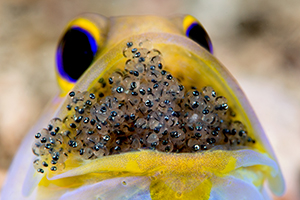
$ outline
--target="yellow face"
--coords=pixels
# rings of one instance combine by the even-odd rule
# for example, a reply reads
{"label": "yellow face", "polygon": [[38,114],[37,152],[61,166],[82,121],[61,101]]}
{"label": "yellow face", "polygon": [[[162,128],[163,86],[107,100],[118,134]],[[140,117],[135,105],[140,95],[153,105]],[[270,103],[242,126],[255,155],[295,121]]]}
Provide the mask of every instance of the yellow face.
{"label": "yellow face", "polygon": [[[267,196],[263,190],[264,182],[268,181],[269,189],[278,196],[285,191],[281,173],[272,150],[256,117],[236,82],[213,55],[212,43],[202,25],[192,16],[177,16],[168,18],[155,16],[141,16],[106,18],[95,14],[87,14],[70,22],[60,39],[56,55],[56,73],[61,92],[53,101],[45,118],[38,122],[38,131],[30,133],[13,164],[13,171],[5,187],[4,198],[13,195],[18,198],[24,195],[31,198],[68,199],[78,198],[95,199],[261,199]],[[18,177],[19,181],[14,190],[19,192],[13,193],[9,186],[16,183]]]}

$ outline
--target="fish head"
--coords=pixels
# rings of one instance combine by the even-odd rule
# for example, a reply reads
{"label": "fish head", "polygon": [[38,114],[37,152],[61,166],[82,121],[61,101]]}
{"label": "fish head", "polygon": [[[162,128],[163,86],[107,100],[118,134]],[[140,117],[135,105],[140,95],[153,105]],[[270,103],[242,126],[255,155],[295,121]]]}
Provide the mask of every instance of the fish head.
{"label": "fish head", "polygon": [[99,199],[260,199],[268,198],[264,186],[267,181],[270,190],[277,195],[284,193],[284,181],[274,154],[261,126],[244,94],[233,77],[213,54],[212,44],[206,31],[196,19],[189,15],[168,17],[154,16],[130,16],[106,18],[95,14],[86,14],[75,19],[68,24],[59,42],[56,55],[56,75],[61,91],[54,99],[45,115],[27,136],[13,162],[3,194],[4,197],[13,196],[26,199],[70,199],[74,198]]}

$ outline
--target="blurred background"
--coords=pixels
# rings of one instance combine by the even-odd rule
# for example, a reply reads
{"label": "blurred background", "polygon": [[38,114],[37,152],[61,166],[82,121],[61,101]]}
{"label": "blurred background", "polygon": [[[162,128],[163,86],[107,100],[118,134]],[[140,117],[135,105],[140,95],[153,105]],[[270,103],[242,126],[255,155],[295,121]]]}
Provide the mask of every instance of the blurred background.
{"label": "blurred background", "polygon": [[300,0],[294,0],[254,0],[250,1],[230,0],[212,0],[208,1],[194,0],[154,0],[150,1],[142,0],[121,0],[107,1],[103,0],[85,1],[77,0],[69,1],[53,0],[49,1],[27,0],[0,0],[0,188],[1,188],[11,161],[23,137],[38,118],[44,106],[58,91],[54,74],[54,55],[57,42],[61,32],[70,19],[83,12],[95,12],[107,16],[153,14],[165,15],[180,14],[190,14],[198,18],[210,35],[214,46],[215,56],[224,64],[237,80],[246,94],[264,128],[277,156],[285,177],[287,186],[287,193],[282,197],[273,199],[300,199],[300,56]]}

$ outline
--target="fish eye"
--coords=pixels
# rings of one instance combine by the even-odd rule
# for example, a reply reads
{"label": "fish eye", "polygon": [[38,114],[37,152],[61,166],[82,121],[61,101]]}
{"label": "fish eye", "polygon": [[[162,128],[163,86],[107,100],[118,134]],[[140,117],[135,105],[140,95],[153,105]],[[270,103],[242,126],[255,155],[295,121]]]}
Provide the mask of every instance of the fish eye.
{"label": "fish eye", "polygon": [[79,18],[72,21],[67,28],[58,44],[56,55],[56,67],[58,82],[62,90],[67,92],[72,88],[74,84],[89,67],[93,61],[98,49],[100,32],[95,24],[87,19],[83,18]]}
{"label": "fish eye", "polygon": [[193,17],[189,15],[188,15],[184,17],[183,22],[183,26],[185,35],[194,41],[207,50],[211,53],[213,53],[213,49],[211,41],[206,31],[198,20]]}

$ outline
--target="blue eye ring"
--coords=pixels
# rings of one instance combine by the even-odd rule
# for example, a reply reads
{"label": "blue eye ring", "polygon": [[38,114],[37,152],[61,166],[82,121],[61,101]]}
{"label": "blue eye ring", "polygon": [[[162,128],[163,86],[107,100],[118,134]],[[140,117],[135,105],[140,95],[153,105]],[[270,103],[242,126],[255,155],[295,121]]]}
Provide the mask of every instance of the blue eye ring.
{"label": "blue eye ring", "polygon": [[91,50],[92,50],[94,56],[96,53],[98,48],[97,43],[95,39],[92,35],[91,33],[90,33],[86,30],[82,28],[77,26],[73,26],[72,29],[74,30],[78,30],[83,32],[88,38],[89,42],[91,46]]}
{"label": "blue eye ring", "polygon": [[207,47],[203,46],[203,43],[199,43],[199,44],[209,51],[212,55],[213,53],[213,48],[212,43],[208,35],[205,30],[204,30],[200,24],[195,22],[196,23],[192,23],[188,28],[186,32],[186,36],[187,36],[194,40],[196,42],[198,43],[197,41],[190,37],[190,35],[191,30],[195,29],[196,28],[201,27],[203,31],[202,32],[202,33],[206,33],[202,36],[204,37],[206,42],[207,42]]}
{"label": "blue eye ring", "polygon": [[[66,33],[64,37],[62,39],[57,49],[56,57],[57,69],[60,76],[67,81],[71,83],[75,83],[81,75],[89,66],[91,64],[94,57],[96,53],[98,48],[97,43],[93,35],[83,28],[78,26],[72,26]],[[74,73],[73,73],[71,68],[70,70],[70,66],[65,66],[64,64],[65,60],[62,59],[72,59],[67,51],[68,55],[66,56],[64,55],[65,45],[67,41],[67,50],[72,52],[75,47],[74,53],[78,54],[78,50],[79,50],[82,55],[82,59],[86,59],[84,54],[91,54],[89,55],[88,56],[88,61],[82,66],[83,68],[80,66],[74,69],[75,70],[79,70],[78,74]],[[79,45],[81,45],[85,48],[83,50],[77,49],[81,47],[77,47],[76,44],[69,44],[70,42],[69,41],[76,43],[77,41],[77,37],[78,39]],[[69,75],[67,71],[71,72],[70,71],[71,70],[72,73]],[[85,40],[83,45],[81,40]],[[80,59],[80,55],[79,58],[73,58],[76,59]],[[71,45],[72,48],[68,47]],[[76,74],[76,76],[73,75]],[[63,57],[68,57],[66,58]]]}
{"label": "blue eye ring", "polygon": [[207,33],[203,27],[198,20],[191,16],[192,15],[188,15],[184,17],[183,22],[183,26],[184,34],[195,42],[197,43],[208,51],[212,54],[213,54],[213,48],[212,43]]}

